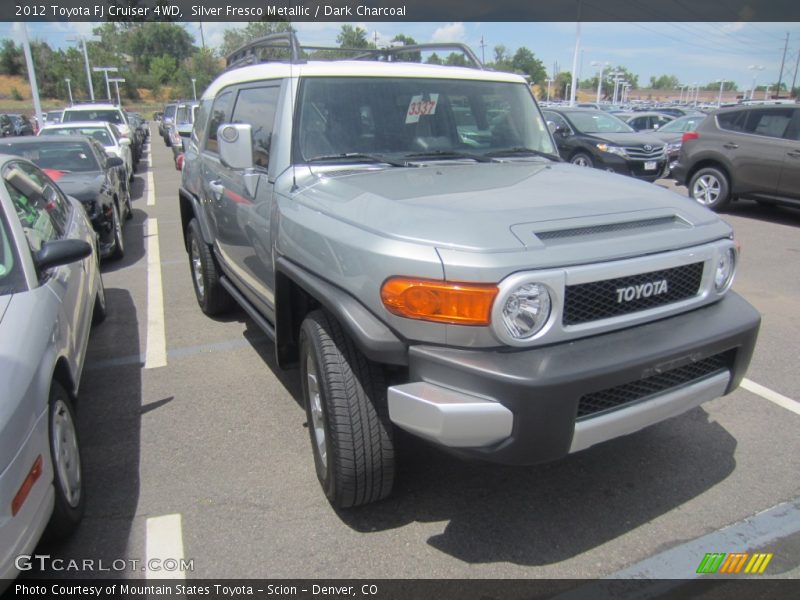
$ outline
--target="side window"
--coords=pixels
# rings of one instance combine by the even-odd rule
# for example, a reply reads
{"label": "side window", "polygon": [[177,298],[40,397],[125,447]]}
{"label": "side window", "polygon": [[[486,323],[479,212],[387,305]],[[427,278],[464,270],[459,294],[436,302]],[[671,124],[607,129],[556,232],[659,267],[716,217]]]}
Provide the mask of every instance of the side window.
{"label": "side window", "polygon": [[195,117],[194,125],[192,131],[192,140],[199,146],[208,121],[208,119],[211,109],[212,99],[204,99],[198,107]]}
{"label": "side window", "polygon": [[791,123],[787,129],[784,135],[785,138],[792,141],[800,141],[800,110],[794,108],[793,113],[793,119]]}
{"label": "side window", "polygon": [[570,129],[568,125],[564,119],[556,113],[546,112],[542,114],[544,114],[546,121],[554,123],[556,129],[561,128],[568,132]]}
{"label": "side window", "polygon": [[744,122],[747,113],[744,111],[736,111],[732,112],[721,114],[716,117],[720,128],[725,130],[737,132],[744,132]]}
{"label": "side window", "polygon": [[9,163],[3,174],[4,182],[10,198],[22,225],[31,250],[38,251],[45,242],[56,240],[64,234],[67,212],[66,200],[60,195],[53,184],[36,168],[22,162]]}
{"label": "side window", "polygon": [[220,125],[227,122],[230,114],[234,96],[233,91],[226,91],[216,97],[213,103],[211,111],[208,135],[206,143],[206,150],[216,153],[218,152],[217,130]]}
{"label": "side window", "polygon": [[772,108],[764,110],[755,110],[750,112],[746,121],[745,131],[752,134],[779,138],[783,137],[792,118],[793,109],[789,108]]}
{"label": "side window", "polygon": [[276,84],[268,87],[260,87],[244,88],[239,91],[233,113],[231,122],[236,123],[250,124],[252,128],[253,158],[255,165],[267,169],[269,160],[269,154],[274,121],[280,88]]}

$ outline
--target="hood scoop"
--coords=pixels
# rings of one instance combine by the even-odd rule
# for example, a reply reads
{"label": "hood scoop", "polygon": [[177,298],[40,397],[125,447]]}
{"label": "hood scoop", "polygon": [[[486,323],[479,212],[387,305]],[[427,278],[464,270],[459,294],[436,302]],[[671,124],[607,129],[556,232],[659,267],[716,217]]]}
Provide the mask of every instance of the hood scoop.
{"label": "hood scoop", "polygon": [[611,223],[598,225],[556,230],[534,231],[534,235],[544,242],[556,242],[561,240],[613,233],[619,235],[642,233],[646,230],[651,231],[655,230],[660,231],[679,228],[686,228],[690,227],[689,223],[675,215],[632,221]]}

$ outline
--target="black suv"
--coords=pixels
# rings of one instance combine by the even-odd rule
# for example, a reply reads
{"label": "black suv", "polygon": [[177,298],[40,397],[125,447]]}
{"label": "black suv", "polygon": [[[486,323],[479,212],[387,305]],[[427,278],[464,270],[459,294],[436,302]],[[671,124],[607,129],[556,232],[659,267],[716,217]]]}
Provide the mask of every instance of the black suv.
{"label": "black suv", "polygon": [[694,132],[685,132],[679,158],[673,169],[675,179],[688,188],[689,196],[711,209],[719,211],[725,208],[731,200],[741,197],[748,197],[764,203],[800,206],[800,105],[762,105],[735,107],[722,109],[705,119]]}
{"label": "black suv", "polygon": [[563,159],[580,166],[593,167],[634,177],[651,182],[661,177],[667,167],[666,144],[660,140],[645,133],[639,133],[618,118],[603,111],[576,108],[572,109],[548,109],[542,111],[552,132],[560,154]]}

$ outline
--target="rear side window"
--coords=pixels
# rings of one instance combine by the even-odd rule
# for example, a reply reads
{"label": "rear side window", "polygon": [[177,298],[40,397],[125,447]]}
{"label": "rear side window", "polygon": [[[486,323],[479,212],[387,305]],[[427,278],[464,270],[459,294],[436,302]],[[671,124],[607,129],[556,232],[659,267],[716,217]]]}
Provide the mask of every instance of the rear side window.
{"label": "rear side window", "polygon": [[735,111],[717,115],[717,121],[720,128],[725,130],[737,132],[744,132],[744,124],[747,112],[743,111]]}
{"label": "rear side window", "polygon": [[232,117],[232,123],[250,124],[252,132],[253,152],[254,164],[264,168],[268,167],[270,147],[274,121],[280,88],[276,85],[265,87],[258,87],[246,88],[239,91]]}
{"label": "rear side window", "polygon": [[793,109],[789,108],[772,108],[768,109],[751,111],[746,121],[745,127],[745,131],[752,134],[779,138],[783,137],[788,127],[793,115]]}
{"label": "rear side window", "polygon": [[217,129],[224,123],[228,122],[228,116],[230,114],[234,96],[230,90],[218,95],[214,101],[211,112],[208,136],[206,144],[206,150],[216,153],[218,152]]}

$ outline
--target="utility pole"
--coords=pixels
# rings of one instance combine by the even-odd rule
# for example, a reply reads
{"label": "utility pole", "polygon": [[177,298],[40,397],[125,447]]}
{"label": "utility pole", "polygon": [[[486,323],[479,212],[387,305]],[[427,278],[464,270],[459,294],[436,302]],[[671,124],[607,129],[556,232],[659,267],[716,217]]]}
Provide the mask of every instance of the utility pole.
{"label": "utility pole", "polygon": [[789,93],[790,97],[794,96],[794,90],[796,82],[798,72],[798,68],[800,65],[800,49],[798,49],[796,64],[793,77],[791,89]]}
{"label": "utility pole", "polygon": [[71,87],[71,79],[69,78],[65,78],[65,81],[67,85],[68,91],[69,103],[71,107],[73,104],[73,99]]}
{"label": "utility pole", "polygon": [[201,36],[201,42],[203,50],[205,50],[205,43],[204,36],[203,23],[201,20],[199,23],[200,34]]}
{"label": "utility pole", "polygon": [[577,88],[578,67],[579,53],[580,49],[581,17],[581,0],[578,1],[576,28],[576,38],[572,69],[572,73],[571,88],[569,100],[569,105],[574,107]]}
{"label": "utility pole", "polygon": [[782,60],[780,70],[779,76],[776,93],[776,97],[780,98],[781,87],[782,77],[787,50],[788,50],[789,32],[787,32],[786,37]]}
{"label": "utility pole", "polygon": [[483,64],[485,64],[485,49],[486,45],[484,41],[484,37],[483,35],[481,36],[480,45],[482,55],[481,59]]}

